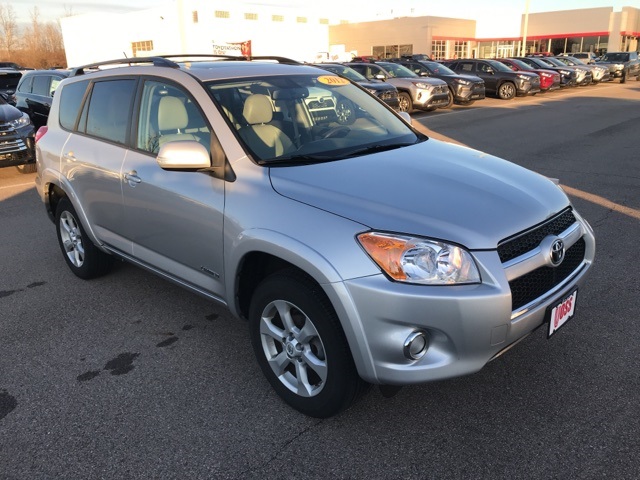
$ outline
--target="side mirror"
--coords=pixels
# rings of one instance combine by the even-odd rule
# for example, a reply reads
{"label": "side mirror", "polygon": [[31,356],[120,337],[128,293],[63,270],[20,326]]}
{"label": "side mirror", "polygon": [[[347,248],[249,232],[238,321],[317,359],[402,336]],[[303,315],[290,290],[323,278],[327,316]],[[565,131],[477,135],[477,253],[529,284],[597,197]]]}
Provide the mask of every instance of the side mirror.
{"label": "side mirror", "polygon": [[378,80],[385,81],[387,78],[384,74],[380,73],[374,76],[374,78]]}
{"label": "side mirror", "polygon": [[211,161],[207,149],[201,144],[193,140],[178,141],[172,141],[165,144],[160,148],[157,158],[157,163],[162,169],[169,170],[197,170],[211,167]]}
{"label": "side mirror", "polygon": [[429,72],[423,71],[419,73],[419,75],[424,77],[428,77],[431,75],[428,73]]}

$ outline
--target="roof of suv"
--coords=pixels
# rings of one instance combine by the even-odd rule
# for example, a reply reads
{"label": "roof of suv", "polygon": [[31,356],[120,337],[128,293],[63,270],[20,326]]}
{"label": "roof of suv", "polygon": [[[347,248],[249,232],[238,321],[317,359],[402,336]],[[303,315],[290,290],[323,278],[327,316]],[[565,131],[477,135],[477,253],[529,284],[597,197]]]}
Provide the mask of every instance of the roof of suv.
{"label": "roof of suv", "polygon": [[222,78],[250,77],[260,75],[288,75],[308,72],[308,68],[318,68],[303,64],[289,58],[268,56],[262,57],[238,57],[195,54],[197,55],[174,55],[115,60],[91,64],[75,68],[71,72],[70,76],[84,75],[106,70],[113,71],[115,66],[126,68],[147,67],[151,66],[171,68],[186,71],[202,81],[212,80]]}

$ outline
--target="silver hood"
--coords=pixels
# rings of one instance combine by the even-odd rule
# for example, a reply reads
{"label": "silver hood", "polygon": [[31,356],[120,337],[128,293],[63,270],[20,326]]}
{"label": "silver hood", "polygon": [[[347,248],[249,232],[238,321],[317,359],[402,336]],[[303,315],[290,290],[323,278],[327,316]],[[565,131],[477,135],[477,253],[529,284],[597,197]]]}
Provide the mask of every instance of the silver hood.
{"label": "silver hood", "polygon": [[272,168],[270,174],[273,187],[279,194],[350,219],[372,229],[434,238],[457,243],[472,249],[495,249],[499,241],[543,221],[569,205],[569,200],[559,187],[545,177],[499,158],[472,149],[430,139],[419,144],[385,152],[332,162],[295,167]]}

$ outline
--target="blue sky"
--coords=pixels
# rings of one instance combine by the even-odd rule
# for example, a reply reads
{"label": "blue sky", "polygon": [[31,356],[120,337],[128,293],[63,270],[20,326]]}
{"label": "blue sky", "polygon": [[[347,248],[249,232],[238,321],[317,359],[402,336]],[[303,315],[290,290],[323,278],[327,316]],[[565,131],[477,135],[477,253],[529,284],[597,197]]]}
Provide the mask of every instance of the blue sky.
{"label": "blue sky", "polygon": [[[253,0],[245,3],[294,7],[300,6],[308,11],[312,9],[331,18],[336,17],[353,20],[368,20],[413,14],[472,19],[477,20],[477,37],[518,36],[521,16],[525,11],[527,0],[329,0],[323,0],[316,2],[305,0]],[[13,0],[9,2],[0,1],[3,5],[11,5],[16,13],[18,22],[28,22],[34,6],[38,6],[41,21],[54,21],[65,14],[65,8],[75,14],[103,12],[122,13],[154,7],[164,4],[172,3],[172,0],[91,0],[62,2],[58,0]],[[529,9],[531,13],[548,11],[603,7],[612,7],[618,12],[622,6],[640,8],[640,0],[529,0]],[[224,0],[220,4],[228,3]]]}

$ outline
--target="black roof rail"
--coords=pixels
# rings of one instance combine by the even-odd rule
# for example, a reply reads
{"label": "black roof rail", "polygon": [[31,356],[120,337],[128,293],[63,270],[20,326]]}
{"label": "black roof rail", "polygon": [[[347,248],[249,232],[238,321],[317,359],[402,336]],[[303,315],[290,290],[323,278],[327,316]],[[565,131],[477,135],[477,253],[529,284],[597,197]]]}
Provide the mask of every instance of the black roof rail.
{"label": "black roof rail", "polygon": [[81,75],[88,73],[84,70],[95,70],[105,66],[128,66],[144,64],[172,68],[181,68],[176,59],[183,59],[187,62],[189,58],[194,58],[201,60],[208,58],[211,59],[220,59],[234,61],[268,60],[277,61],[278,63],[294,65],[302,65],[302,63],[289,58],[277,56],[239,56],[208,54],[172,54],[170,55],[160,55],[156,56],[127,58],[98,62],[77,67],[71,69],[70,77]]}
{"label": "black roof rail", "polygon": [[140,64],[151,64],[155,66],[162,66],[172,68],[180,68],[178,64],[168,59],[158,56],[153,56],[151,57],[143,57],[127,58],[105,61],[85,65],[73,68],[69,76],[71,77],[86,74],[85,70],[99,69],[99,67],[112,65],[129,66]]}

